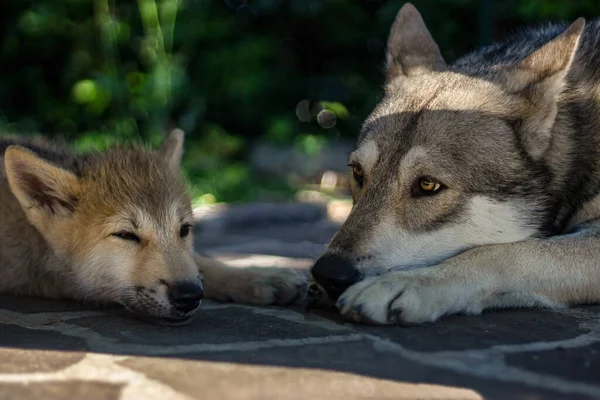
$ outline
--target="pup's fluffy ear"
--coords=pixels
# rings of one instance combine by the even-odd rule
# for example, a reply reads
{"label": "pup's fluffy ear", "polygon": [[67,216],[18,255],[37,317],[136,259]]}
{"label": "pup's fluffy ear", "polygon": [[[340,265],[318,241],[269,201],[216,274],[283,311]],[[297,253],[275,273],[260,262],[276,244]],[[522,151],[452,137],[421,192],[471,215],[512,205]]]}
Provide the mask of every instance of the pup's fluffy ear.
{"label": "pup's fluffy ear", "polygon": [[574,59],[585,24],[584,18],[579,18],[563,32],[526,57],[515,66],[508,68],[504,74],[505,84],[510,92],[517,94],[527,99],[531,109],[527,110],[520,128],[525,146],[530,154],[535,158],[539,158],[545,151],[549,145],[551,136],[551,130],[554,124],[557,111],[557,100],[564,88],[567,75]]}
{"label": "pup's fluffy ear", "polygon": [[31,222],[37,224],[40,218],[62,218],[67,217],[73,213],[77,205],[80,188],[80,181],[74,174],[47,161],[42,159],[29,150],[21,146],[13,145],[6,149],[4,157],[6,174],[11,190],[20,203]]}
{"label": "pup's fluffy ear", "polygon": [[173,171],[179,171],[182,157],[183,153],[184,133],[181,129],[174,129],[161,144],[158,150],[159,155],[169,166]]}
{"label": "pup's fluffy ear", "polygon": [[387,79],[388,83],[398,77],[408,77],[430,72],[446,69],[446,64],[437,45],[428,30],[420,14],[411,3],[406,3],[399,11],[391,29],[387,44],[386,65]]}

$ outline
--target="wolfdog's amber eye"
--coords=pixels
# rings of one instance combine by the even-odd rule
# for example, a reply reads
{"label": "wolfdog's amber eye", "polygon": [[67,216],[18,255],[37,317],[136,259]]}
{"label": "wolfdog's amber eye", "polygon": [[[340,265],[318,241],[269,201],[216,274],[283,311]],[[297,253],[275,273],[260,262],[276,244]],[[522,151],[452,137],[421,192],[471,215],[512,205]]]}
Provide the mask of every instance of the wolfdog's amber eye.
{"label": "wolfdog's amber eye", "polygon": [[348,166],[352,167],[353,176],[356,181],[359,185],[363,184],[364,175],[362,169],[359,165],[355,164],[349,164]]}
{"label": "wolfdog's amber eye", "polygon": [[430,178],[420,178],[413,187],[413,194],[412,192],[413,197],[417,197],[436,194],[442,189],[446,188],[444,185]]}
{"label": "wolfdog's amber eye", "polygon": [[139,243],[140,242],[140,238],[136,235],[134,233],[123,231],[119,231],[121,232],[114,233],[111,235],[117,237],[123,240],[131,241]]}
{"label": "wolfdog's amber eye", "polygon": [[433,192],[438,190],[442,186],[438,183],[427,179],[422,179],[419,184],[420,184],[421,189],[427,192]]}
{"label": "wolfdog's amber eye", "polygon": [[193,227],[189,224],[184,224],[180,229],[180,237],[183,238],[184,238],[189,235]]}

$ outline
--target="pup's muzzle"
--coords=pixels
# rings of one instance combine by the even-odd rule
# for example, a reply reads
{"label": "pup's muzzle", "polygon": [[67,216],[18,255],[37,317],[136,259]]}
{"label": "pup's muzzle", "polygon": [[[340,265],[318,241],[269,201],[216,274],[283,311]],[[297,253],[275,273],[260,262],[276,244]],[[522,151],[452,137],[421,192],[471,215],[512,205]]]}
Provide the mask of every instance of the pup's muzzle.
{"label": "pup's muzzle", "polygon": [[337,299],[347,288],[361,280],[361,276],[351,261],[343,257],[335,255],[326,254],[319,258],[312,268],[311,273],[316,282],[324,288],[332,299]]}

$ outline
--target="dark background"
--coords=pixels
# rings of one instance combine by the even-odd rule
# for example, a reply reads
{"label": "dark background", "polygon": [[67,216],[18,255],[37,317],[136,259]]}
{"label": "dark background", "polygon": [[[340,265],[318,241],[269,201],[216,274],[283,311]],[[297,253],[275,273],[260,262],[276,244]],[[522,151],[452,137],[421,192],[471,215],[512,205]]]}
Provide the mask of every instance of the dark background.
{"label": "dark background", "polygon": [[[392,21],[404,1],[358,0],[47,0],[1,0],[0,5],[0,131],[23,135],[38,133],[68,139],[79,149],[102,148],[118,140],[142,140],[157,144],[169,128],[177,125],[187,132],[184,168],[198,203],[291,199],[303,190],[335,195],[337,186],[343,188],[343,170],[344,150],[352,144],[362,121],[382,95],[384,47]],[[520,27],[550,21],[571,21],[580,16],[590,19],[600,15],[600,0],[504,0],[417,0],[412,3],[418,8],[448,63],[470,50],[498,39]]]}

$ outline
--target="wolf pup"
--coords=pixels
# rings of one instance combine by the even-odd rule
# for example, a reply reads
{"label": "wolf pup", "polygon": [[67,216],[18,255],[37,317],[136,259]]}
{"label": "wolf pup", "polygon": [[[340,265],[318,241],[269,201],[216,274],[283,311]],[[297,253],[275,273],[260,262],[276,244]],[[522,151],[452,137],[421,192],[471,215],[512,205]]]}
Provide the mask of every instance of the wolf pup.
{"label": "wolf pup", "polygon": [[157,152],[138,146],[113,148],[103,152],[77,155],[56,146],[7,140],[0,141],[3,168],[0,182],[0,293],[21,294],[88,301],[98,303],[120,303],[130,312],[157,323],[180,324],[189,321],[199,308],[203,297],[262,305],[289,303],[301,298],[305,291],[305,277],[300,271],[281,269],[240,269],[228,267],[212,259],[195,254],[193,248],[191,203],[180,178],[180,166],[184,134],[176,129],[163,143]]}
{"label": "wolf pup", "polygon": [[600,21],[586,23],[580,18],[569,26],[553,25],[524,31],[502,43],[491,45],[447,65],[417,10],[409,3],[400,8],[387,43],[387,78],[385,96],[365,122],[355,150],[349,157],[354,205],[352,211],[322,257],[313,265],[312,276],[336,301],[342,315],[354,321],[381,324],[432,322],[449,313],[477,314],[488,308],[525,307],[555,307],[600,302]]}

